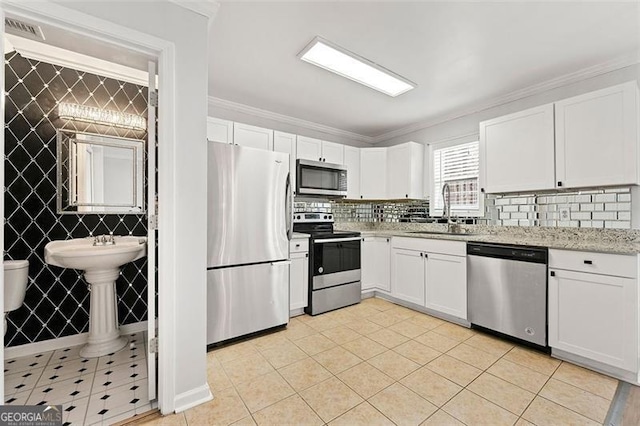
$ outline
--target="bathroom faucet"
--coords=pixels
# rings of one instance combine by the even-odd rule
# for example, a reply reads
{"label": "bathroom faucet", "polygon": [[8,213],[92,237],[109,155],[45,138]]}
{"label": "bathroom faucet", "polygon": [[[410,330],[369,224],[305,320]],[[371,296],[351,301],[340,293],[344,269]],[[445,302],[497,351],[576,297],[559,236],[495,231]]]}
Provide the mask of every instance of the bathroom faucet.
{"label": "bathroom faucet", "polygon": [[93,244],[94,246],[103,245],[115,245],[116,243],[113,234],[108,235],[110,236],[105,235],[99,236],[95,236],[94,239]]}

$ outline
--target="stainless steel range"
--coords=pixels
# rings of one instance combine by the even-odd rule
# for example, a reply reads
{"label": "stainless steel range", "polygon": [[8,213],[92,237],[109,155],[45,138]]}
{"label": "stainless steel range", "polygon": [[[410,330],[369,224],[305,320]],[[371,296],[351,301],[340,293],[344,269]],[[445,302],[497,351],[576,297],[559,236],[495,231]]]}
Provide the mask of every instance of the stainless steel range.
{"label": "stainless steel range", "polygon": [[295,213],[293,231],[310,234],[309,296],[308,305],[304,312],[311,315],[315,315],[357,303],[361,301],[361,238],[359,232],[353,232],[333,231],[333,215],[325,213]]}

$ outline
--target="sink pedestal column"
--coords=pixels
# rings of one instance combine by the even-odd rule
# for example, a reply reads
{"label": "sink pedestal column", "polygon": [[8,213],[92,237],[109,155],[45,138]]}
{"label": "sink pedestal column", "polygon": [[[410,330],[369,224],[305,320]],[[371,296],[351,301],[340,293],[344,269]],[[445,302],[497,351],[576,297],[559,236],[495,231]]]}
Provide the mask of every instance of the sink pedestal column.
{"label": "sink pedestal column", "polygon": [[89,270],[84,273],[85,280],[91,285],[90,295],[89,330],[88,342],[80,351],[80,357],[91,358],[102,356],[119,351],[127,344],[127,339],[120,336],[119,327],[117,321],[117,309],[115,283],[121,270],[117,269]]}

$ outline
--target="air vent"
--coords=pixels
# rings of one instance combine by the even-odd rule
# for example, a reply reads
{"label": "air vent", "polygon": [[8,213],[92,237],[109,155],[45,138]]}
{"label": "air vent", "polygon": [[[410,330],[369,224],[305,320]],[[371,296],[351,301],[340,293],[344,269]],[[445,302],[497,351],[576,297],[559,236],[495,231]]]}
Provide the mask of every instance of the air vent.
{"label": "air vent", "polygon": [[45,39],[42,30],[39,26],[23,21],[18,20],[10,18],[5,18],[5,31],[9,34],[11,34],[39,41],[44,41]]}

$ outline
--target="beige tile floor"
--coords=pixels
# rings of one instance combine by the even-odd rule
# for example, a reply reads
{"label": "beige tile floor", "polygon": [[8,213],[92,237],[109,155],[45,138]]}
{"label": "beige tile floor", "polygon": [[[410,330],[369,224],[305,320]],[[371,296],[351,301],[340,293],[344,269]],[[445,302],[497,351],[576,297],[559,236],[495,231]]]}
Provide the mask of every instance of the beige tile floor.
{"label": "beige tile floor", "polygon": [[208,380],[216,399],[182,413],[157,419],[154,424],[171,425],[227,425],[231,424],[286,425],[463,425],[586,425],[603,423],[618,384],[616,380],[493,337],[376,298],[363,300],[361,304],[314,317],[302,316],[292,319],[287,329],[221,348],[208,353]]}

